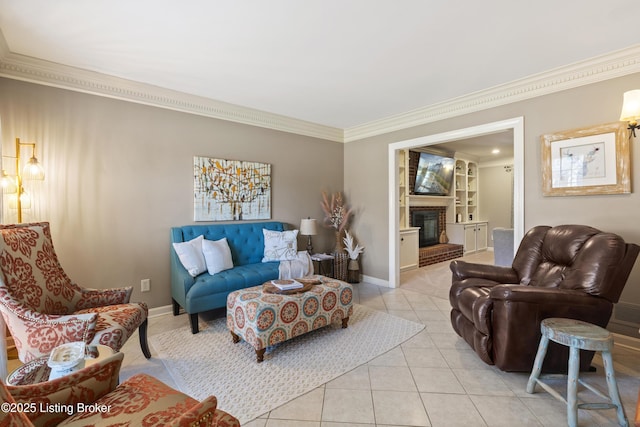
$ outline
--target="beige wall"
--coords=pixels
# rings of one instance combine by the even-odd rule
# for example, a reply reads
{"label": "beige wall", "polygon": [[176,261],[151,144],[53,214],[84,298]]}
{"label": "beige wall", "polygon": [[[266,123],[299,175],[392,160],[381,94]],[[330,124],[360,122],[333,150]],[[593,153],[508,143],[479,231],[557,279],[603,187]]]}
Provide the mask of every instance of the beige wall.
{"label": "beige wall", "polygon": [[[492,230],[497,227],[509,228],[513,228],[512,219],[512,213],[513,171],[509,172],[505,171],[504,165],[492,166],[483,166],[481,163],[478,171],[479,187],[478,207],[480,214],[479,219],[488,221],[488,246],[493,248]],[[508,161],[509,165],[514,161]]]}
{"label": "beige wall", "polygon": [[[46,169],[46,179],[36,191],[33,210],[25,213],[25,220],[51,221],[54,243],[62,265],[71,278],[83,286],[102,288],[124,285],[134,285],[134,299],[146,301],[152,308],[170,304],[169,281],[169,227],[193,223],[193,155],[200,155],[230,159],[258,161],[272,164],[272,218],[299,228],[300,219],[309,216],[322,220],[321,190],[335,191],[343,189],[343,144],[192,115],[17,81],[0,78],[0,113],[3,154],[13,156],[15,136],[25,142],[37,142],[39,159]],[[314,238],[314,246],[318,251],[333,248],[333,233],[322,230],[323,235]],[[151,278],[151,293],[140,293],[140,279]],[[4,222],[15,222],[14,213],[5,208]],[[306,248],[306,238],[299,238],[299,248]],[[13,160],[4,158],[6,169]]]}
{"label": "beige wall", "polygon": [[[192,223],[192,157],[196,155],[267,162],[273,165],[272,217],[298,227],[299,219],[308,215],[321,219],[320,192],[344,189],[348,201],[356,211],[351,229],[360,243],[366,247],[362,260],[363,274],[388,281],[388,144],[403,140],[520,116],[525,117],[525,230],[537,224],[583,223],[621,234],[626,240],[640,243],[640,230],[637,226],[640,203],[639,192],[628,195],[548,198],[541,195],[539,135],[618,120],[623,91],[640,88],[640,74],[636,74],[525,101],[345,144],[337,143],[222,121],[0,78],[2,143],[5,156],[13,154],[13,138],[39,142],[39,156],[47,170],[47,178],[34,207],[32,219],[51,220],[57,250],[64,267],[73,279],[85,286],[104,287],[126,284],[135,285],[135,298],[145,300],[153,307],[169,304],[168,230],[170,226]],[[622,296],[623,305],[634,315],[640,306],[640,262]],[[333,234],[327,231],[313,240],[316,249],[325,250],[333,247]],[[139,294],[139,280],[151,277],[152,293]],[[640,140],[636,140],[632,152],[632,165],[640,162],[640,150],[635,149]],[[639,168],[633,168],[633,185],[638,183]]]}
{"label": "beige wall", "polygon": [[[347,144],[345,148],[345,190],[353,204],[363,208],[363,213],[355,224],[354,232],[359,235],[367,249],[362,263],[365,274],[385,280],[389,278],[388,263],[388,195],[387,150],[390,143],[520,116],[524,116],[525,142],[524,153],[525,161],[524,180],[525,230],[539,224],[581,223],[618,233],[627,241],[640,243],[640,228],[637,223],[640,212],[640,193],[637,188],[639,182],[640,168],[634,166],[632,181],[634,186],[632,194],[624,195],[570,197],[543,197],[541,189],[541,159],[539,138],[542,134],[616,121],[619,117],[623,92],[640,87],[640,73],[618,78],[479,112],[386,134]],[[623,307],[634,313],[636,323],[640,323],[640,262],[637,262],[622,297]],[[640,137],[633,143],[632,156],[632,165],[640,165]]]}

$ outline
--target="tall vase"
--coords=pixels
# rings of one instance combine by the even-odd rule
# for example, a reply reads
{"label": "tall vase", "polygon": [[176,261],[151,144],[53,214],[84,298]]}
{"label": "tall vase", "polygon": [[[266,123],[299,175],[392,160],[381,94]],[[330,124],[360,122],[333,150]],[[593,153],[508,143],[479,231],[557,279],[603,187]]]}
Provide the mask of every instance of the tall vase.
{"label": "tall vase", "polygon": [[336,230],[335,233],[336,238],[336,242],[334,250],[334,253],[338,254],[343,252],[344,248],[342,236],[342,231],[340,230]]}
{"label": "tall vase", "polygon": [[343,234],[341,230],[336,230],[335,233],[336,238],[336,242],[334,250],[334,278],[345,281],[347,280],[348,271],[347,267],[348,261],[348,256],[344,249],[344,245],[342,235]]}

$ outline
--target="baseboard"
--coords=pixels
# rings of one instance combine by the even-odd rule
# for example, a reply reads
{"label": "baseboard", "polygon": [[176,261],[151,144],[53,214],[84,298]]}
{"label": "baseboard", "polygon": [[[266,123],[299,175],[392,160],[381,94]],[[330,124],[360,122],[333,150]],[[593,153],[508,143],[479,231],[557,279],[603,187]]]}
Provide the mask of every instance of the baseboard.
{"label": "baseboard", "polygon": [[362,281],[368,283],[374,284],[379,286],[390,287],[389,281],[387,280],[383,280],[375,277],[364,275],[362,275],[361,278]]}
{"label": "baseboard", "polygon": [[628,336],[615,333],[611,333],[614,337],[614,345],[638,351],[640,351],[640,339],[633,337]]}
{"label": "baseboard", "polygon": [[152,318],[168,314],[172,314],[173,312],[173,308],[171,304],[165,306],[157,307],[149,309],[149,313],[148,318]]}

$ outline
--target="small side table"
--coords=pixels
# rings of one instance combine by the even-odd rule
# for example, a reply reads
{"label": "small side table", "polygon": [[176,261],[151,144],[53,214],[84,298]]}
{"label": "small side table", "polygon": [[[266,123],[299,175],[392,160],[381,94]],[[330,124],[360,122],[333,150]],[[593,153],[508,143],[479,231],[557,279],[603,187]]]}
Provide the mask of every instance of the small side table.
{"label": "small side table", "polygon": [[[6,384],[15,386],[20,385],[27,385],[40,383],[49,381],[51,370],[47,363],[50,356],[44,356],[30,361],[17,368],[8,375],[6,379]],[[107,346],[101,345],[86,347],[85,368],[114,354],[114,350]]]}
{"label": "small side table", "polygon": [[[610,332],[596,325],[574,319],[554,318],[546,318],[541,323],[541,331],[542,335],[532,371],[526,387],[527,393],[533,393],[536,383],[557,399],[564,402],[567,406],[567,412],[568,426],[573,427],[577,426],[577,408],[595,410],[616,408],[618,421],[621,426],[629,426],[628,421],[620,397],[614,371],[612,358],[613,338]],[[548,346],[549,340],[570,347],[567,382],[567,400],[540,379],[540,374]],[[579,350],[601,351],[609,393],[609,397],[579,379],[578,375],[580,362]],[[577,403],[577,386],[578,382],[591,391],[612,403]]]}
{"label": "small side table", "polygon": [[334,273],[334,256],[326,254],[312,254],[311,257],[313,263],[314,269],[314,274],[322,275],[331,278],[335,278]]}

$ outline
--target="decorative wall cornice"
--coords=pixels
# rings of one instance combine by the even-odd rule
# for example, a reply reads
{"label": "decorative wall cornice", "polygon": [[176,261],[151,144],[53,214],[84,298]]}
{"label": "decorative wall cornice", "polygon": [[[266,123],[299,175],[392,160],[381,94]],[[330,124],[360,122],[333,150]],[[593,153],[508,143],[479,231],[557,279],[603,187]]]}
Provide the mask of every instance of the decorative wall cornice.
{"label": "decorative wall cornice", "polygon": [[54,63],[10,52],[2,33],[0,31],[0,76],[40,84],[163,108],[229,121],[328,140],[339,142],[348,142],[462,115],[630,74],[640,72],[640,44],[601,56],[440,103],[378,120],[344,130],[206,98],[146,84]]}
{"label": "decorative wall cornice", "polygon": [[0,32],[0,76],[55,87],[101,96],[123,100],[203,116],[281,131],[339,142],[344,142],[344,130],[267,112],[240,106],[133,81],[55,63],[13,53],[8,50],[6,43]]}
{"label": "decorative wall cornice", "polygon": [[525,78],[433,105],[389,117],[345,130],[344,141],[348,142],[462,115],[549,94],[630,74],[640,72],[640,44],[634,46]]}

